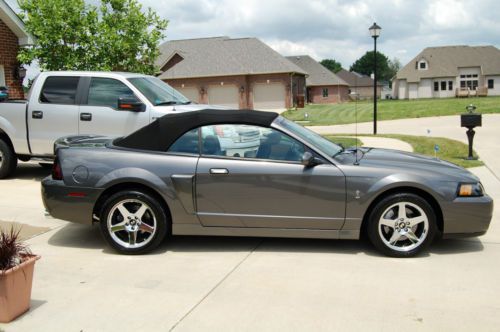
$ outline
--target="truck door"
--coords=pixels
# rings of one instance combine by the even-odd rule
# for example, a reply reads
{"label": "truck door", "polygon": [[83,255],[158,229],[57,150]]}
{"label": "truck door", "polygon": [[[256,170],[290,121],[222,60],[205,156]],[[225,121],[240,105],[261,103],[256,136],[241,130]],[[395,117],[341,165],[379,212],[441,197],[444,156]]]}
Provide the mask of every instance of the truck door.
{"label": "truck door", "polygon": [[84,78],[88,87],[88,91],[87,98],[83,97],[79,112],[79,134],[92,134],[116,137],[128,134],[148,124],[149,124],[149,111],[147,108],[142,112],[118,109],[118,99],[122,97],[138,99],[127,85],[119,80],[111,78],[91,77],[93,78]]}
{"label": "truck door", "polygon": [[28,112],[28,121],[29,141],[32,155],[49,156],[53,155],[53,147],[55,140],[63,136],[74,135],[78,135],[78,123],[79,107],[76,100],[80,77],[76,76],[50,76],[44,81],[39,95],[33,95],[30,101]]}

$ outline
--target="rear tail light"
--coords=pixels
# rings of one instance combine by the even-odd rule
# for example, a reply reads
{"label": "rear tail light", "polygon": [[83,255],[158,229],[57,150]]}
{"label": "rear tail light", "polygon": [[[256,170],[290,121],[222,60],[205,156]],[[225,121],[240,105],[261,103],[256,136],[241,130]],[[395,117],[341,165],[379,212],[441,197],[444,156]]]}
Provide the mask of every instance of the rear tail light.
{"label": "rear tail light", "polygon": [[57,158],[54,160],[52,171],[52,178],[55,180],[63,180],[63,176],[61,167],[60,163],[59,158],[55,157]]}

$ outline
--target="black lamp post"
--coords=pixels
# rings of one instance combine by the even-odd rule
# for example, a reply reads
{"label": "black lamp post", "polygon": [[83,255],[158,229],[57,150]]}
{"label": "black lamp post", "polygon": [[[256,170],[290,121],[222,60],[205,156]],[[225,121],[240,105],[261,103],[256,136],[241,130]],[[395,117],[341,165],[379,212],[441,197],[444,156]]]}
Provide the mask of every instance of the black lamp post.
{"label": "black lamp post", "polygon": [[374,91],[374,125],[373,132],[375,136],[377,133],[377,70],[376,72],[377,64],[377,59],[376,55],[377,51],[376,43],[381,31],[381,27],[379,26],[375,23],[373,23],[373,25],[369,28],[370,34],[374,40],[374,87],[373,85]]}

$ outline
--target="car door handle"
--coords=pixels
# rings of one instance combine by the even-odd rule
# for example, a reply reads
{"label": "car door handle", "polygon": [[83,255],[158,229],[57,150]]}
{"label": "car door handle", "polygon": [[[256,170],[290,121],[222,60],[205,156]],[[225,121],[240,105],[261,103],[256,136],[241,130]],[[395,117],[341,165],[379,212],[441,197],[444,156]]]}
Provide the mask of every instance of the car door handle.
{"label": "car door handle", "polygon": [[80,120],[83,121],[91,121],[92,119],[92,114],[90,113],[81,113],[80,116]]}
{"label": "car door handle", "polygon": [[32,114],[32,118],[35,119],[42,119],[43,117],[43,112],[41,111],[33,111]]}
{"label": "car door handle", "polygon": [[228,169],[224,168],[211,168],[210,170],[210,174],[217,174],[221,175],[223,174],[227,174],[229,173]]}

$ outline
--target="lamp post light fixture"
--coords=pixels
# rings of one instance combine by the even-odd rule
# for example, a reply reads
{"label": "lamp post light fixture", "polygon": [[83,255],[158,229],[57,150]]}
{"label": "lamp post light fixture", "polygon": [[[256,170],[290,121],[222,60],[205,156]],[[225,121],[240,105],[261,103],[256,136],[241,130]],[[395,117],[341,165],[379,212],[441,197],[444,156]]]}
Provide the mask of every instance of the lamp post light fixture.
{"label": "lamp post light fixture", "polygon": [[377,66],[377,39],[380,35],[381,29],[381,27],[379,26],[374,22],[372,26],[369,29],[370,34],[371,36],[374,40],[374,86],[373,84],[374,92],[374,113],[373,120],[374,118],[373,128],[373,132],[375,136],[377,133],[377,70],[376,72]]}

